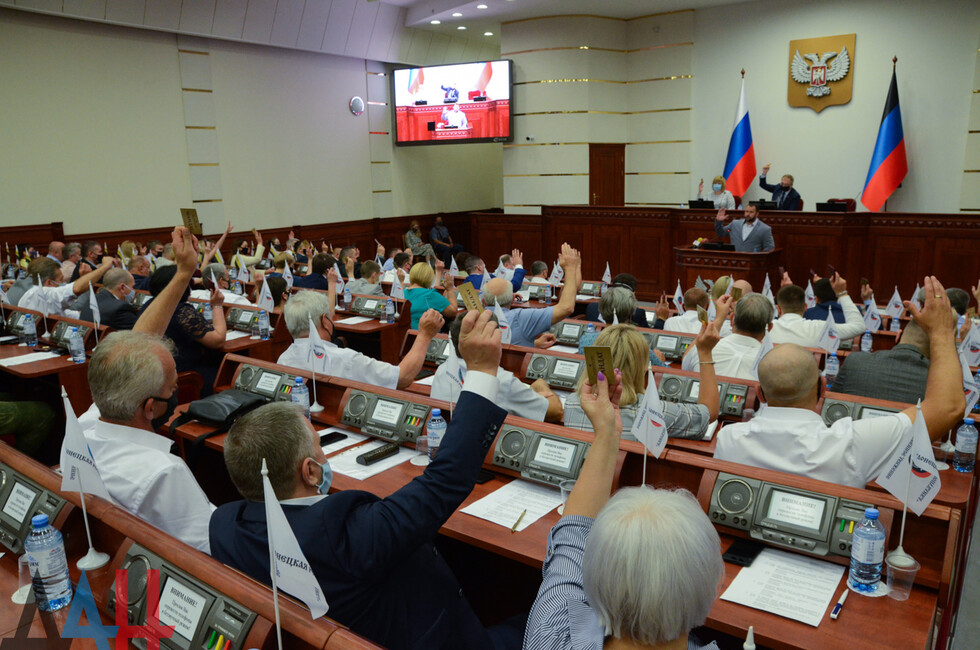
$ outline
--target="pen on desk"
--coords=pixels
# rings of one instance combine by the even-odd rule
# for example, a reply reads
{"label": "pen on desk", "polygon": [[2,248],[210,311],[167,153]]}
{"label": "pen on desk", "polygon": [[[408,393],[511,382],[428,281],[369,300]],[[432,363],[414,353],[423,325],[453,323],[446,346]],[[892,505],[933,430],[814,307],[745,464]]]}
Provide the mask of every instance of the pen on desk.
{"label": "pen on desk", "polygon": [[511,530],[512,533],[515,533],[517,529],[527,512],[527,509],[524,509],[519,517],[512,527]]}
{"label": "pen on desk", "polygon": [[848,593],[848,589],[846,586],[843,591],[833,609],[830,615],[831,620],[836,620],[840,612],[847,597]]}

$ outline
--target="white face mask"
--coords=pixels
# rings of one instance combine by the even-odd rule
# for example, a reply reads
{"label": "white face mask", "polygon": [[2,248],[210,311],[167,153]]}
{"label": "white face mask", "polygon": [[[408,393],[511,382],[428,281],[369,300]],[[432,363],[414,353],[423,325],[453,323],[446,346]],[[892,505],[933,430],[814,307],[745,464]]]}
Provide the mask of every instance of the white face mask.
{"label": "white face mask", "polygon": [[722,185],[720,184],[713,184],[713,186],[712,187],[714,191],[719,192],[722,190]]}
{"label": "white face mask", "polygon": [[136,294],[135,290],[131,287],[127,287],[129,292],[124,296],[124,300],[129,304],[133,304],[135,300]]}

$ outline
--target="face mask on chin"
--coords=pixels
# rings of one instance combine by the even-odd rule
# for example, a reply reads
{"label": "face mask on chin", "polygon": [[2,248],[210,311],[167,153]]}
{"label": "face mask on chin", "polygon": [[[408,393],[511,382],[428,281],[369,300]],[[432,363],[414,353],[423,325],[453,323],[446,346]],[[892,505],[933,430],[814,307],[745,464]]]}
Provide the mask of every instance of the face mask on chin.
{"label": "face mask on chin", "polygon": [[[166,399],[167,407],[165,413],[161,416],[152,420],[151,425],[154,431],[158,430],[161,427],[168,421],[175,411],[178,404],[178,397],[176,389],[171,396]],[[163,398],[155,397],[152,399],[163,401]]]}

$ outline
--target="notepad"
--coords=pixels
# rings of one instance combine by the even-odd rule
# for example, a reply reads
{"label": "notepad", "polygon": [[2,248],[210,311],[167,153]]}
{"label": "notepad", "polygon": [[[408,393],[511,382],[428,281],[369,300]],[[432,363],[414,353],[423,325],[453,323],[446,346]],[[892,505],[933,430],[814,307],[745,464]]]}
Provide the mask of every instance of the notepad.
{"label": "notepad", "polygon": [[0,366],[8,367],[28,363],[59,357],[60,355],[54,352],[36,352],[0,360]]}
{"label": "notepad", "polygon": [[516,479],[466,507],[461,510],[463,513],[495,523],[510,529],[520,520],[516,529],[519,533],[562,503],[560,491],[555,487],[545,486]]}
{"label": "notepad", "polygon": [[722,599],[765,611],[818,627],[833,600],[845,568],[829,562],[766,547],[756,558],[751,566],[742,568],[722,595]]}
{"label": "notepad", "polygon": [[373,319],[369,317],[357,316],[353,316],[340,320],[336,321],[336,324],[355,325],[371,321]]}
{"label": "notepad", "polygon": [[557,344],[550,347],[549,350],[571,354],[579,354],[577,347]]}
{"label": "notepad", "polygon": [[579,301],[590,301],[596,299],[596,297],[591,295],[587,295],[577,294],[576,296],[576,300]]}
{"label": "notepad", "polygon": [[226,333],[225,340],[228,341],[236,339],[250,336],[249,332],[245,332],[236,330],[228,330]]}
{"label": "notepad", "polygon": [[419,380],[415,381],[414,383],[419,385],[432,386],[434,379],[434,374]]}
{"label": "notepad", "polygon": [[357,456],[385,445],[388,441],[376,440],[345,451],[329,459],[330,466],[333,471],[358,480],[364,480],[404,462],[416,455],[416,451],[405,447],[400,447],[398,453],[367,466],[358,464],[356,460]]}

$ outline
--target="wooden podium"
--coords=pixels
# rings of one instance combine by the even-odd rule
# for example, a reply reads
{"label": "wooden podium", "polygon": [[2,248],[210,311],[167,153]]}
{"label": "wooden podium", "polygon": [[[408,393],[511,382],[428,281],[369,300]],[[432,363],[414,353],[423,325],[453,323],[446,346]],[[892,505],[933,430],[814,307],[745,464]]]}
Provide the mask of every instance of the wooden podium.
{"label": "wooden podium", "polygon": [[711,250],[705,250],[691,246],[683,246],[674,248],[676,255],[676,266],[683,291],[694,286],[699,275],[703,278],[716,278],[723,275],[732,275],[736,280],[741,279],[747,280],[755,291],[761,291],[766,274],[770,274],[770,279],[775,290],[779,288],[780,278],[776,277],[780,266],[784,266],[783,249],[778,248],[765,252],[742,252]]}

